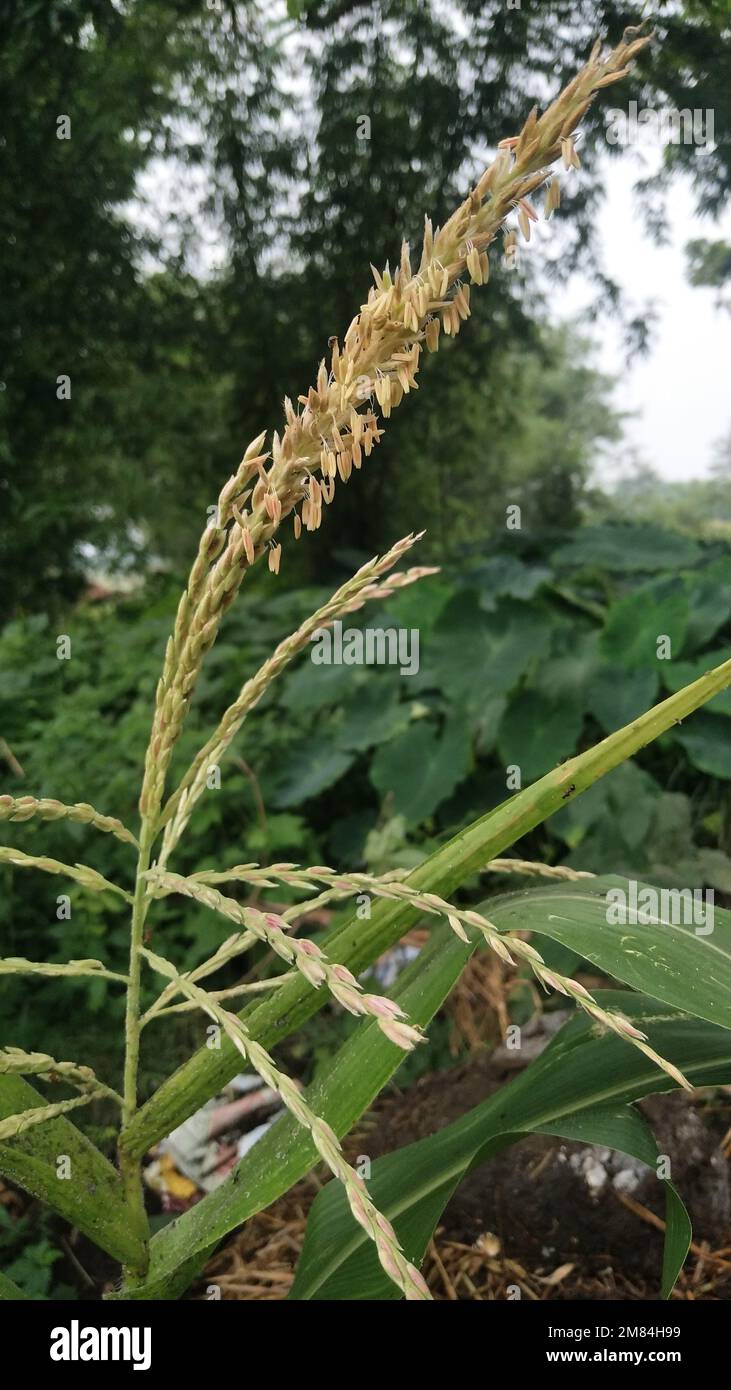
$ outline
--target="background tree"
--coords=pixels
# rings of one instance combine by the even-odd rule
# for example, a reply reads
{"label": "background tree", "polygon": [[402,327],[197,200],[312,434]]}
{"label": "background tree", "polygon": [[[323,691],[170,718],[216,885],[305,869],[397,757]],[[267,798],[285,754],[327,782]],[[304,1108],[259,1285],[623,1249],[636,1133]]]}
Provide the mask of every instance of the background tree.
{"label": "background tree", "polygon": [[[313,0],[291,5],[221,0],[51,0],[41,7],[12,0],[6,7],[0,62],[6,109],[0,152],[0,226],[6,273],[0,321],[4,365],[0,398],[0,603],[3,615],[74,595],[89,564],[182,567],[205,510],[247,439],[280,420],[282,383],[293,397],[307,385],[329,334],[345,331],[356,299],[367,294],[367,265],[397,256],[402,232],[416,243],[426,207],[438,217],[487,156],[485,141],[511,135],[533,101],[541,102],[578,65],[598,32],[611,40],[638,15],[636,5],[566,0],[509,10],[501,0],[459,0],[447,10],[430,0]],[[503,272],[496,254],[490,308],[467,324],[468,350],[453,358],[447,345],[424,402],[407,404],[358,494],[339,489],[337,526],[324,528],[294,565],[323,567],[332,545],[374,547],[369,523],[386,509],[400,516],[410,496],[439,548],[485,538],[502,504],[502,488],[521,484],[543,518],[575,516],[599,444],[609,429],[607,383],[576,369],[577,345],[537,328],[551,283],[579,264],[597,277],[603,312],[620,297],[596,260],[594,233],[601,202],[605,128],[611,93],[584,122],[585,168],[565,190],[571,213],[541,261],[547,271],[538,287],[527,256],[517,275]],[[730,186],[728,119],[731,66],[726,3],[663,0],[655,7],[659,34],[632,81],[641,104],[715,107],[716,146],[669,146],[661,174],[643,187],[651,226],[661,231],[661,193],[671,178],[686,172],[701,210],[717,213]],[[571,416],[570,401],[587,393],[602,408]],[[505,442],[521,413],[534,417],[513,446]],[[71,399],[57,399],[58,376],[71,377]],[[60,115],[71,118],[71,140],[56,138]],[[626,324],[640,343],[647,324]]]}

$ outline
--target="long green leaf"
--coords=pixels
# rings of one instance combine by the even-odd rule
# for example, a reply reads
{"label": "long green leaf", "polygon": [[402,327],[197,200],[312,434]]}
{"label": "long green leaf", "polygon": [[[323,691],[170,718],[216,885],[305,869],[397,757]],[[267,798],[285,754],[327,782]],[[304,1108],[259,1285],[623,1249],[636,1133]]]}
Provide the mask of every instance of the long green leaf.
{"label": "long green leaf", "polygon": [[[411,873],[407,882],[416,889],[449,895],[459,884],[603,776],[731,684],[731,661],[727,661],[589,750],[566,762],[461,832]],[[166,1135],[220,1089],[237,1071],[240,1058],[227,1040],[217,1052],[204,1047],[160,1087],[154,1096],[138,1111],[123,1136],[124,1147],[132,1156],[141,1156],[150,1145]],[[346,924],[328,933],[323,942],[330,958],[359,973],[401,937],[419,916],[418,909],[399,903],[377,903],[368,922],[353,916]],[[272,999],[246,1007],[239,1015],[253,1036],[269,1050],[323,1006],[323,996],[298,978],[287,983]]]}
{"label": "long green leaf", "polygon": [[[558,1137],[614,1149],[637,1158],[655,1171],[658,1155],[657,1147],[649,1126],[639,1112],[631,1106],[620,1108],[588,1110],[542,1127],[541,1131]],[[676,1282],[688,1252],[692,1236],[691,1222],[684,1204],[672,1181],[663,1179],[666,1201],[666,1221],[661,1282],[661,1292],[664,1299],[669,1297]]]}
{"label": "long green leaf", "polygon": [[[62,1115],[0,1144],[0,1173],[52,1207],[115,1258],[133,1268],[145,1268],[146,1252],[141,1234],[135,1231],[131,1214],[123,1199],[121,1184],[117,1172],[84,1134]],[[0,1078],[0,1119],[48,1105],[43,1096],[20,1076],[3,1074]],[[68,1169],[57,1161],[63,1156],[69,1159]]]}
{"label": "long green leaf", "polygon": [[[607,901],[607,893],[619,890],[628,896],[633,890],[629,881],[614,875],[553,885],[502,895],[482,905],[482,909],[499,930],[540,932],[578,953],[587,961],[631,987],[671,1006],[731,1029],[731,911],[714,907],[711,934],[698,934],[694,926],[674,923],[665,899],[665,913],[633,924],[616,924],[611,918],[615,900]],[[634,892],[654,894],[662,907],[661,890],[636,882]],[[707,928],[699,923],[701,933]]]}
{"label": "long green leaf", "polygon": [[[224,1235],[270,1203],[308,1172],[319,1157],[309,1134],[289,1116],[284,1116],[263,1136],[226,1181],[183,1216],[152,1238],[149,1276],[144,1284],[122,1291],[121,1298],[172,1298],[185,1287],[209,1252]],[[386,1039],[374,1021],[364,1021],[337,1053],[325,1076],[308,1089],[307,1100],[312,1109],[329,1123],[339,1136],[347,1132],[398,1068],[405,1054]],[[402,972],[393,995],[414,1023],[425,1027],[451,990],[475,947],[459,941],[445,925],[437,929],[419,959]]]}
{"label": "long green leaf", "polygon": [[8,1276],[0,1272],[0,1301],[13,1301],[28,1300],[28,1295],[21,1290]]}
{"label": "long green leaf", "polygon": [[[375,1163],[368,1186],[378,1207],[393,1223],[409,1260],[419,1263],[448,1199],[467,1172],[526,1133],[539,1131],[625,1149],[653,1165],[655,1152],[643,1125],[641,1132],[628,1103],[645,1095],[674,1087],[670,1079],[612,1034],[597,1036],[585,1016],[572,1018],[544,1052],[521,1076],[454,1124]],[[305,1242],[291,1297],[305,1299],[390,1299],[394,1294],[365,1246],[366,1234],[348,1227],[336,1184],[328,1184],[313,1205]],[[597,996],[604,1006],[618,1007],[649,1036],[652,1046],[679,1066],[697,1085],[722,1084],[731,1079],[731,1032],[658,1006],[654,1000],[622,991],[600,991]],[[678,1194],[669,1193],[663,1292],[668,1295],[687,1251],[690,1230]]]}

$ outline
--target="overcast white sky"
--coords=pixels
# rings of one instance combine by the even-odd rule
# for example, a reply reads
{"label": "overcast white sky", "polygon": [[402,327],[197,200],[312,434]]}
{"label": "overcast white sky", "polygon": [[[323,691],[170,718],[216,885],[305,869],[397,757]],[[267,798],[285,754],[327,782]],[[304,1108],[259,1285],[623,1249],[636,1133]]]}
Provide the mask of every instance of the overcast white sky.
{"label": "overcast white sky", "polygon": [[[658,318],[652,334],[650,353],[627,364],[625,347],[610,314],[592,328],[598,347],[597,364],[619,378],[614,400],[621,409],[636,412],[626,425],[626,435],[641,457],[667,479],[686,479],[704,476],[712,460],[716,441],[731,428],[731,313],[715,305],[715,290],[691,287],[687,279],[684,246],[692,237],[731,237],[731,211],[718,223],[693,217],[693,196],[686,181],[676,183],[668,197],[669,245],[658,246],[646,231],[631,188],[638,175],[650,171],[636,152],[626,147],[620,158],[606,161],[607,199],[599,225],[604,266],[637,305],[656,300]],[[597,291],[579,276],[561,294],[560,316],[576,315]]]}

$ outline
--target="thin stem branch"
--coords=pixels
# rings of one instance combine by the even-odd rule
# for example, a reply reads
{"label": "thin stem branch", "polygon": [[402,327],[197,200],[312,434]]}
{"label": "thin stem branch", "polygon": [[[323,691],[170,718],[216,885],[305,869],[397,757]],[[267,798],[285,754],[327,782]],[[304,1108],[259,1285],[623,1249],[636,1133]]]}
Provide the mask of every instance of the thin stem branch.
{"label": "thin stem branch", "polygon": [[122,1124],[119,1147],[120,1168],[127,1201],[142,1231],[147,1231],[147,1223],[141,1177],[141,1161],[125,1151],[124,1140],[125,1131],[136,1113],[141,1025],[140,1020],[140,992],[144,927],[149,901],[148,889],[145,875],[149,869],[154,832],[154,825],[143,817],[140,836],[140,847],[132,912],[125,1028],[125,1052]]}
{"label": "thin stem branch", "polygon": [[[209,992],[209,996],[215,1003],[231,999],[240,995],[255,992],[270,991],[280,986],[293,978],[295,972],[289,971],[273,979],[244,983],[222,990]],[[166,1017],[171,1014],[191,1011],[196,1009],[199,1005],[189,1000],[168,1005],[155,1011],[149,1011],[142,1017],[141,1024],[143,1028],[154,1018]]]}

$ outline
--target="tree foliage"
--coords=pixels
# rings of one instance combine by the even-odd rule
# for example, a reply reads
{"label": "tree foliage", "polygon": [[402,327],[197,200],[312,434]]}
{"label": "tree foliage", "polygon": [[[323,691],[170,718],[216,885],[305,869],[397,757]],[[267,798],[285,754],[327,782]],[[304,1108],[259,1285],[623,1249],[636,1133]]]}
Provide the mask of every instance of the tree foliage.
{"label": "tree foliage", "polygon": [[[201,0],[50,1],[42,6],[11,1],[6,8],[0,65],[6,116],[0,150],[0,225],[6,273],[0,321],[4,366],[0,396],[1,613],[32,609],[74,595],[88,566],[180,564],[215,493],[250,437],[279,423],[282,387],[295,397],[310,379],[329,334],[345,331],[356,296],[367,293],[367,265],[398,256],[400,234],[416,241],[426,208],[438,219],[494,142],[512,133],[533,101],[541,102],[580,62],[597,32],[611,39],[636,16],[631,5],[558,0],[550,6],[506,7],[501,0],[460,0],[446,10],[430,0],[317,0],[292,6]],[[608,413],[606,383],[577,364],[582,348],[535,326],[548,309],[527,257],[516,275],[495,264],[491,313],[468,324],[469,351],[440,364],[424,405],[414,401],[395,423],[383,460],[364,477],[358,498],[341,491],[336,526],[325,528],[310,551],[316,564],[336,545],[372,541],[372,522],[386,511],[402,514],[410,497],[442,548],[485,534],[505,483],[534,496],[547,518],[572,515],[601,439],[617,431]],[[633,82],[640,103],[714,106],[718,137],[727,126],[729,91],[726,5],[666,2],[656,6],[660,42],[644,55]],[[558,278],[578,262],[596,273],[605,305],[617,305],[617,292],[596,263],[594,233],[601,200],[606,111],[615,99],[609,93],[584,122],[585,168],[566,194],[571,215],[540,261]],[[681,169],[690,174],[699,206],[716,212],[729,187],[728,140],[713,147],[669,146],[662,175],[645,189],[655,222],[661,185]],[[571,402],[590,399],[583,424]],[[70,119],[70,139],[58,138],[63,115]]]}

